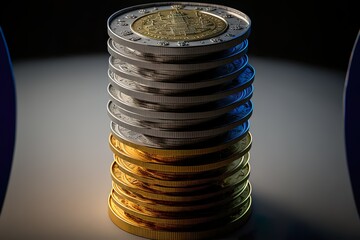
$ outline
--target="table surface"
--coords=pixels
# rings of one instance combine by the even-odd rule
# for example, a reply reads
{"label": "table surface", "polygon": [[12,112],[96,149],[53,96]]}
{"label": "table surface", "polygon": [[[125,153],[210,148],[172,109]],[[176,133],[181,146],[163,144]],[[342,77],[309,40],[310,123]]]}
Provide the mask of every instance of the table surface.
{"label": "table surface", "polygon": [[[116,227],[107,216],[107,198],[111,188],[110,167],[112,155],[107,142],[110,129],[106,110],[107,96],[107,68],[108,54],[17,62],[14,65],[17,93],[18,115],[15,154],[9,186],[0,221],[0,239],[117,239],[138,240],[142,238],[129,234]],[[250,220],[242,229],[220,239],[310,239],[360,239],[360,224],[352,194],[345,154],[343,126],[343,93],[345,73],[273,59],[265,59],[250,56],[250,62],[256,69],[255,90],[253,98],[254,110],[250,128],[254,138],[251,153],[251,178],[254,211]]]}

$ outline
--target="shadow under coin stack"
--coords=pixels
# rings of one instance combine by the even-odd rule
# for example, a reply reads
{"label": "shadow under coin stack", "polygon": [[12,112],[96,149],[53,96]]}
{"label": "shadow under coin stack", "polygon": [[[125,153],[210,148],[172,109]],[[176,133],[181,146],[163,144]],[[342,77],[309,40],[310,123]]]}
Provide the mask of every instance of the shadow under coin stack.
{"label": "shadow under coin stack", "polygon": [[238,10],[219,5],[196,3],[167,2],[139,5],[120,10],[112,15],[108,21],[108,50],[110,54],[108,76],[110,80],[108,91],[110,98],[107,108],[111,122],[110,147],[114,154],[114,161],[111,166],[112,187],[108,202],[110,219],[120,228],[130,233],[152,239],[209,239],[236,229],[245,223],[251,212],[251,186],[249,182],[250,167],[249,162],[252,139],[249,129],[249,119],[253,110],[251,101],[255,71],[248,63],[247,51],[250,28],[250,19],[243,13]]}

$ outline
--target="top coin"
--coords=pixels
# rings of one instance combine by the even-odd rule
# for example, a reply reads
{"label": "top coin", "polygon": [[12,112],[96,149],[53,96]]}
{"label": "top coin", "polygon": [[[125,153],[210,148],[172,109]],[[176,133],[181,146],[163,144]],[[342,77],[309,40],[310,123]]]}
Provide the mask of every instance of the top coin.
{"label": "top coin", "polygon": [[109,17],[108,22],[108,34],[115,42],[135,50],[145,53],[168,55],[178,55],[207,53],[221,51],[233,47],[237,45],[247,38],[250,31],[251,22],[248,16],[238,10],[220,5],[200,3],[183,2],[160,2],[133,6],[120,10]]}

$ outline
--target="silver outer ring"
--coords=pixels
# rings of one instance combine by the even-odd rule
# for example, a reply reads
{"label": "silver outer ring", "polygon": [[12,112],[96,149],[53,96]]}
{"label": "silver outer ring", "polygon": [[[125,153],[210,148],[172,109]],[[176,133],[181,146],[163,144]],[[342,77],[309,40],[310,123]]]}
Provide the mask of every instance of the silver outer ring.
{"label": "silver outer ring", "polygon": [[[146,53],[151,53],[163,55],[185,55],[198,54],[206,52],[208,53],[220,51],[231,48],[239,44],[250,35],[251,21],[249,17],[241,11],[220,5],[203,3],[183,2],[159,2],[157,3],[153,3],[138,5],[122,9],[116,12],[109,17],[107,22],[108,30],[108,34],[115,42],[135,50]],[[148,38],[142,39],[144,37],[133,32],[130,27],[138,15],[143,14],[138,11],[145,11],[169,9],[173,5],[177,5],[179,4],[184,5],[188,9],[205,8],[210,10],[208,13],[213,14],[220,18],[226,17],[231,15],[231,18],[225,18],[225,20],[228,24],[228,30],[221,34],[215,38],[207,39],[199,41],[192,41],[186,46],[178,46],[176,42],[169,41],[167,46],[157,46],[158,40]],[[118,29],[116,25],[117,20],[122,21],[127,26],[122,26]],[[212,39],[218,39],[216,41]]]}

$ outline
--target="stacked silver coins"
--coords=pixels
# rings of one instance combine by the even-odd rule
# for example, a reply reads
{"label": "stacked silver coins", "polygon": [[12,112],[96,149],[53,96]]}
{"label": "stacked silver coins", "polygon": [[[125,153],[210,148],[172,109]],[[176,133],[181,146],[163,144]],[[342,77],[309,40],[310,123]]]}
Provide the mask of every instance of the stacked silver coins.
{"label": "stacked silver coins", "polygon": [[108,202],[109,214],[112,221],[120,228],[133,234],[152,239],[207,239],[235,230],[245,223],[251,212],[251,186],[249,182],[250,167],[249,163],[252,138],[249,129],[249,122],[253,109],[251,99],[253,92],[254,68],[249,64],[247,55],[250,20],[245,14],[235,9],[219,5],[200,3],[163,2],[133,6],[114,13],[108,20],[108,50],[110,54],[108,74],[110,82],[107,89],[110,97],[107,108],[111,121],[109,143],[114,155],[114,161],[111,167],[112,187]]}

